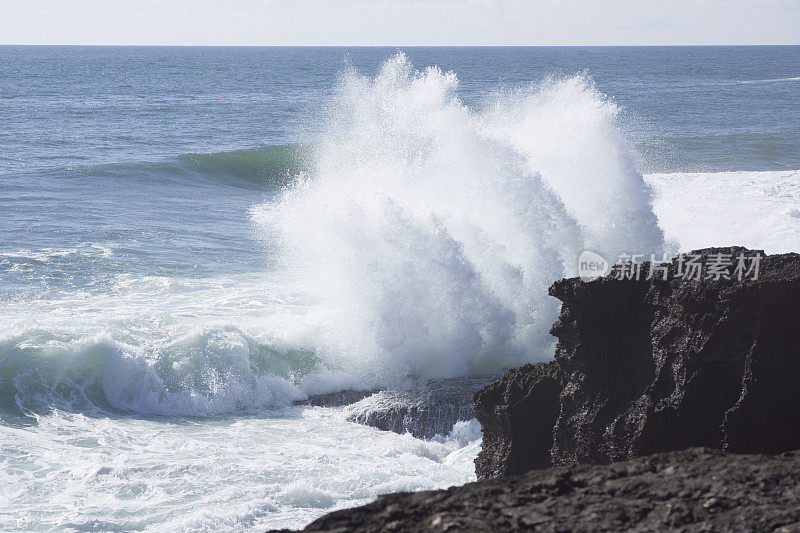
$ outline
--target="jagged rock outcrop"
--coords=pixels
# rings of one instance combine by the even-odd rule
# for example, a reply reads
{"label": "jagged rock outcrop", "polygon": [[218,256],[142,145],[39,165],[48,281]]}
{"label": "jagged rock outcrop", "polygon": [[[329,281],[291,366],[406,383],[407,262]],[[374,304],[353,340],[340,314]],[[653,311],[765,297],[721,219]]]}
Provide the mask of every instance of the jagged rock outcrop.
{"label": "jagged rock outcrop", "polygon": [[551,449],[553,445],[553,427],[560,410],[559,398],[564,380],[556,362],[546,364],[528,365],[510,371],[488,386],[474,394],[474,412],[482,427],[484,446],[475,462],[478,479],[502,477],[525,472],[534,468],[546,468],[551,466]]}
{"label": "jagged rock outcrop", "polygon": [[704,531],[763,531],[787,533],[800,531],[800,451],[777,456],[729,455],[706,449],[690,450],[660,454],[608,465],[583,465],[534,471],[504,479],[490,479],[444,490],[384,495],[366,506],[333,512],[311,523],[303,531],[354,531],[373,532],[396,531],[440,532],[445,531],[508,531],[533,530],[546,532],[655,531],[699,532]]}
{"label": "jagged rock outcrop", "polygon": [[[676,258],[668,268],[668,280],[661,279],[661,271],[648,281],[646,264],[640,279],[617,279],[616,273],[588,282],[576,278],[557,281],[549,292],[563,302],[561,314],[551,331],[559,340],[554,364],[514,371],[476,395],[476,414],[485,430],[482,452],[475,464],[480,478],[545,467],[540,443],[549,426],[527,397],[540,393],[539,374],[556,375],[561,384],[559,413],[551,429],[553,445],[549,452],[553,464],[606,463],[654,453],[700,446],[749,453],[776,453],[800,447],[800,254],[787,254],[762,257],[757,280],[752,273],[739,281],[735,263],[721,271],[726,275],[719,279],[684,280],[678,276],[687,266]],[[706,266],[718,255],[754,257],[764,253],[736,247],[707,249],[694,252]]]}
{"label": "jagged rock outcrop", "polygon": [[313,395],[304,400],[296,400],[293,405],[306,405],[318,407],[338,407],[352,404],[381,391],[379,389],[359,390],[349,389],[334,392]]}
{"label": "jagged rock outcrop", "polygon": [[[480,481],[446,490],[385,495],[367,506],[330,513],[309,525],[304,531],[625,531],[764,531],[800,533],[800,450],[800,434],[800,254],[783,254],[760,258],[758,279],[737,279],[735,263],[715,271],[719,275],[688,280],[678,277],[686,265],[678,258],[649,280],[650,265],[644,265],[640,279],[617,278],[626,267],[618,267],[614,274],[588,282],[570,278],[553,284],[549,292],[564,304],[552,332],[559,340],[554,361],[512,370],[474,395],[474,411],[484,430],[483,448],[475,464]],[[752,257],[761,252],[732,247],[693,251],[703,265],[720,255]],[[388,430],[413,411],[390,406],[376,419]],[[426,395],[417,392],[398,401],[407,406]],[[417,405],[436,405],[430,396]]]}
{"label": "jagged rock outcrop", "polygon": [[[563,302],[561,315],[551,332],[560,339],[555,358],[566,380],[561,397],[561,412],[554,428],[553,458],[556,464],[605,462],[693,446],[705,446],[749,453],[772,453],[800,448],[800,326],[800,257],[797,253],[764,257],[760,262],[758,279],[735,279],[732,265],[728,272],[734,279],[688,281],[677,278],[679,263],[674,259],[668,280],[616,280],[613,275],[586,283],[575,279],[559,281],[552,286],[551,294]],[[740,248],[716,248],[694,252],[707,265],[712,254],[753,256],[758,253]]]}
{"label": "jagged rock outcrop", "polygon": [[428,438],[449,433],[456,422],[474,418],[472,397],[474,392],[494,380],[497,376],[492,374],[446,379],[433,379],[405,388],[380,391],[346,407],[348,420],[385,430],[400,433],[409,433],[418,438]]}

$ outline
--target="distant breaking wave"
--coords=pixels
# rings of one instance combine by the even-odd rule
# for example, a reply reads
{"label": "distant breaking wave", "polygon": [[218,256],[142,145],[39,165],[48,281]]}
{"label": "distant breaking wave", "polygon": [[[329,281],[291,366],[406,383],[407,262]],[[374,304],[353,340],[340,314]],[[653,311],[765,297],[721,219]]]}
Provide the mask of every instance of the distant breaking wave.
{"label": "distant breaking wave", "polygon": [[[134,161],[123,163],[109,163],[84,166],[80,165],[68,167],[70,171],[79,176],[110,177],[127,179],[158,180],[167,180],[191,184],[206,183],[221,183],[234,186],[253,186],[277,188],[287,184],[301,169],[309,147],[302,145],[274,145],[248,149],[210,153],[190,153],[155,161]],[[63,173],[63,168],[48,170],[54,173]]]}
{"label": "distant breaking wave", "polygon": [[27,330],[0,338],[0,413],[17,410],[24,414],[44,412],[53,407],[70,412],[99,413],[113,412],[152,415],[206,416],[235,412],[253,412],[287,404],[304,395],[289,379],[292,372],[306,365],[310,355],[295,351],[282,353],[262,344],[234,327],[196,329],[163,342],[127,343],[109,332],[70,336],[58,331]]}
{"label": "distant breaking wave", "polygon": [[800,81],[800,77],[788,77],[784,78],[765,79],[757,80],[741,80],[736,83],[743,84],[747,84],[766,83],[777,82],[796,81]]}
{"label": "distant breaking wave", "polygon": [[212,176],[233,176],[262,182],[266,181],[271,185],[278,186],[286,183],[301,170],[303,158],[309,148],[301,145],[281,145],[226,152],[222,152],[207,154],[187,154],[177,158],[186,168]]}

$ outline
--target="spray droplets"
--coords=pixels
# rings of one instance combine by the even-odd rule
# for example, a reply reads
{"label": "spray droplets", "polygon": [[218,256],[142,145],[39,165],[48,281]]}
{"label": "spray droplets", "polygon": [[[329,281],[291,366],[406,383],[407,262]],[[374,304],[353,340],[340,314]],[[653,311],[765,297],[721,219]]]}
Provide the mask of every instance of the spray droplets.
{"label": "spray droplets", "polygon": [[[501,368],[550,357],[552,341],[548,331],[557,313],[558,303],[546,294],[552,281],[573,273],[577,256],[589,241],[597,249],[662,244],[641,176],[633,168],[631,156],[614,125],[615,109],[583,77],[549,82],[543,87],[496,96],[484,112],[475,111],[458,100],[456,75],[432,67],[417,73],[402,53],[386,61],[374,78],[346,72],[329,107],[327,127],[302,178],[262,211],[261,220],[280,231],[284,266],[299,276],[321,308],[314,325],[317,353],[327,366],[358,377],[387,383],[410,376],[445,377]],[[611,231],[605,222],[634,213],[637,218],[626,231]],[[573,143],[554,140],[559,123]]]}

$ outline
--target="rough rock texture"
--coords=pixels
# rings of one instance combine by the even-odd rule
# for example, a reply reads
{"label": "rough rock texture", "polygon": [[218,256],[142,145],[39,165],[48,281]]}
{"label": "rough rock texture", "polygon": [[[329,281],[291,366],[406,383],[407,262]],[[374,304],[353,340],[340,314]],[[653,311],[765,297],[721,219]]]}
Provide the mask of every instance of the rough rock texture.
{"label": "rough rock texture", "polygon": [[294,405],[307,405],[321,407],[337,407],[352,404],[379,392],[379,389],[372,389],[364,391],[349,389],[336,392],[314,395],[305,400],[294,401]]}
{"label": "rough rock texture", "polygon": [[[758,279],[704,279],[690,281],[678,278],[679,260],[669,265],[669,279],[645,280],[650,266],[644,266],[642,279],[615,279],[614,274],[587,283],[578,279],[560,280],[549,291],[564,304],[552,332],[559,340],[554,362],[514,369],[474,395],[474,412],[484,428],[483,448],[475,464],[480,481],[446,490],[385,495],[367,506],[331,513],[310,524],[305,531],[662,531],[768,531],[800,533],[800,451],[771,455],[800,448],[800,254],[785,254],[761,258]],[[408,428],[407,417],[421,421],[419,406],[460,405],[454,396],[440,400],[419,391],[372,416],[385,429]],[[695,252],[707,266],[715,254],[757,254],[742,248],[715,248]],[[733,265],[724,272],[735,277]]]}
{"label": "rough rock texture", "polygon": [[348,420],[385,430],[403,434],[407,432],[418,438],[430,438],[434,436],[448,434],[457,421],[468,420],[474,418],[472,397],[474,392],[494,380],[497,375],[479,375],[463,378],[441,379],[429,380],[418,385],[403,389],[381,391],[367,397],[347,407]]}
{"label": "rough rock texture", "polygon": [[[669,280],[616,280],[612,275],[586,283],[578,279],[561,280],[549,292],[563,302],[561,315],[551,331],[559,340],[555,360],[565,377],[560,413],[554,428],[553,464],[601,463],[694,446],[704,446],[748,453],[773,453],[800,448],[800,254],[764,256],[757,279],[687,281],[675,278],[679,263],[673,259]],[[697,251],[707,265],[711,254],[764,253],[737,248],[717,248]]]}
{"label": "rough rock texture", "polygon": [[[588,282],[575,279],[560,280],[549,291],[563,302],[561,315],[551,331],[559,340],[554,363],[528,366],[510,372],[475,396],[475,412],[484,430],[483,448],[475,464],[479,479],[518,473],[554,464],[605,463],[654,453],[700,446],[747,453],[775,453],[800,448],[800,257],[797,253],[763,257],[760,263],[758,279],[687,281],[676,277],[679,261],[673,260],[666,282],[657,272],[653,280],[645,280],[649,265],[644,268],[641,279],[615,279],[614,274]],[[718,248],[697,251],[706,266],[712,253],[753,256],[762,252],[736,248]],[[553,400],[555,382],[560,383],[560,398]],[[549,454],[543,447],[552,442]]]}
{"label": "rough rock texture", "polygon": [[508,372],[496,381],[473,395],[475,415],[481,423],[483,435],[482,451],[475,461],[478,479],[507,476],[522,473],[534,468],[546,468],[551,466],[551,449],[553,445],[553,428],[560,409],[559,395],[562,389],[563,380],[557,364],[553,362],[546,364],[530,364]]}
{"label": "rough rock texture", "polygon": [[311,523],[304,531],[344,532],[349,531],[377,532],[392,531],[507,531],[530,530],[551,532],[598,531],[664,531],[694,532],[709,531],[799,532],[800,525],[800,451],[778,456],[729,455],[705,449],[693,449],[645,457],[608,465],[585,465],[534,471],[510,478],[486,480],[440,491],[389,494],[368,505],[331,513]]}

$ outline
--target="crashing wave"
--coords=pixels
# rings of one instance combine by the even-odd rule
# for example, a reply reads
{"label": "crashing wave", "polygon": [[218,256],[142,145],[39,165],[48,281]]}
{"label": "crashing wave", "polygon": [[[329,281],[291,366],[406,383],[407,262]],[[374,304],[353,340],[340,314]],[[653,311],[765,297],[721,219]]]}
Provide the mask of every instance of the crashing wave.
{"label": "crashing wave", "polygon": [[402,53],[386,61],[374,79],[351,71],[344,75],[328,111],[325,135],[314,147],[305,171],[278,199],[259,208],[256,217],[264,226],[280,230],[284,268],[300,277],[318,304],[314,349],[327,366],[386,382],[408,377],[450,377],[488,371],[551,357],[552,339],[548,333],[559,304],[546,293],[554,280],[574,274],[577,256],[587,247],[611,256],[627,250],[660,251],[664,238],[651,209],[649,192],[635,166],[632,151],[615,125],[618,108],[582,76],[557,79],[495,96],[484,110],[471,109],[458,99],[456,74],[432,67],[418,73]]}

